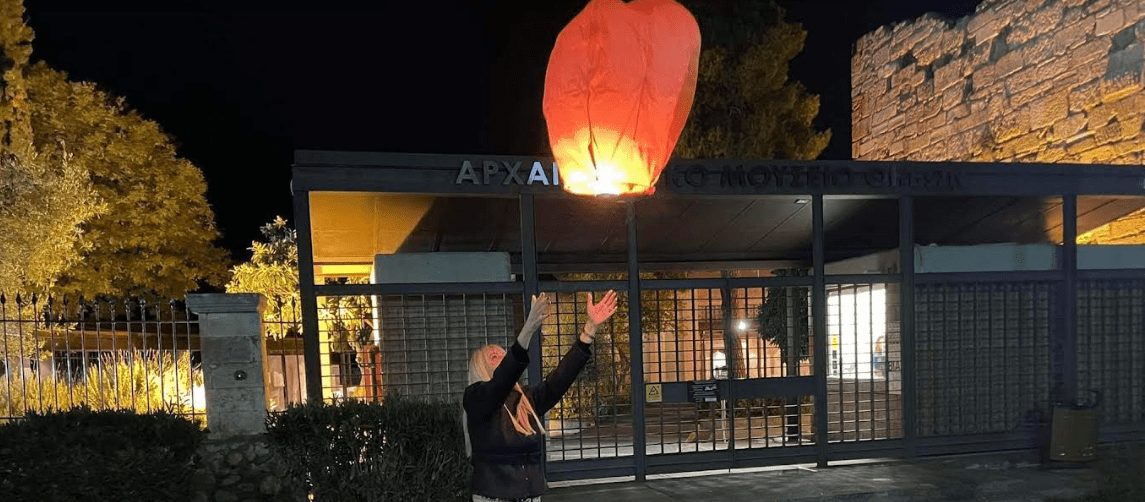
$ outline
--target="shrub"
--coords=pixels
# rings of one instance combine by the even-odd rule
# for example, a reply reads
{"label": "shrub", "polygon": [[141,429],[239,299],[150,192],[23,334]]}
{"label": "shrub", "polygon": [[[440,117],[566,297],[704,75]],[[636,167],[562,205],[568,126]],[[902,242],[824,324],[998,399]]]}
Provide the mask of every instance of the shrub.
{"label": "shrub", "polygon": [[4,501],[64,501],[87,500],[144,501],[184,501],[190,499],[192,491],[189,483],[197,448],[204,436],[199,423],[168,413],[138,414],[131,410],[93,410],[85,406],[58,413],[29,412],[23,419],[0,425],[0,492]]}
{"label": "shrub", "polygon": [[268,434],[271,443],[286,460],[293,475],[307,483],[315,499],[321,501],[407,501],[411,500],[470,501],[469,482],[472,470],[465,455],[459,405],[455,403],[423,402],[391,393],[381,404],[350,400],[335,404],[313,403],[292,406],[283,412],[271,414],[268,420]]}
{"label": "shrub", "polygon": [[202,370],[191,364],[189,352],[183,351],[177,358],[166,352],[127,352],[101,357],[100,364],[87,367],[82,378],[74,380],[51,374],[32,374],[29,379],[19,370],[0,376],[0,415],[20,416],[32,412],[46,413],[55,410],[64,410],[83,405],[98,409],[132,409],[142,414],[161,410],[184,414],[196,413],[205,415],[205,401],[202,395],[192,400],[194,389],[203,387]]}

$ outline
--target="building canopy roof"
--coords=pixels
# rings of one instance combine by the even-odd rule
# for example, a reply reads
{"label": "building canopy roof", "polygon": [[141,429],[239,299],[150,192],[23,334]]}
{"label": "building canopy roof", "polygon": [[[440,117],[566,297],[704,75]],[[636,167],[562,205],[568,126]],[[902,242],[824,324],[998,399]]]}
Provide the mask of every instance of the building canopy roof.
{"label": "building canopy roof", "polygon": [[[656,195],[635,202],[641,263],[663,264],[732,262],[798,266],[810,264],[812,234],[811,193],[824,193],[825,250],[828,262],[898,247],[899,194],[914,195],[915,240],[917,244],[962,245],[1006,242],[1060,242],[1062,233],[1061,193],[1078,192],[1078,233],[1084,233],[1145,207],[1144,193],[1141,169],[1122,166],[1046,166],[1022,164],[904,163],[850,162],[757,163],[714,160],[677,168],[664,174]],[[525,183],[530,169],[539,169],[550,179],[550,164],[543,159],[512,157],[448,156],[338,152],[300,152],[296,160],[294,189],[308,191],[316,265],[370,264],[375,254],[406,252],[504,251],[516,255],[521,251],[521,195],[532,195],[539,262],[546,269],[591,270],[623,265],[627,251],[625,200],[571,197],[534,176],[533,183]],[[871,179],[881,176],[902,180],[898,186],[872,186]],[[1119,191],[1106,195],[1083,195],[1088,186],[1099,192]],[[861,180],[841,182],[837,172]],[[492,161],[497,167],[487,179],[485,170]]]}

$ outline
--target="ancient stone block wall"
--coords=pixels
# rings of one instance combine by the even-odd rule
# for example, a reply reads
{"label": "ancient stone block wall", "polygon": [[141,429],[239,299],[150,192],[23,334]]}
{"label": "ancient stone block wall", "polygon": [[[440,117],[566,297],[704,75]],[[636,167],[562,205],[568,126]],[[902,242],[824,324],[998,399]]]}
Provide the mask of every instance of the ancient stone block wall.
{"label": "ancient stone block wall", "polygon": [[929,16],[870,32],[857,42],[852,60],[853,133],[852,140],[853,158],[860,160],[995,161],[1141,164],[1145,143],[1145,93],[1142,88],[1145,59],[1145,0],[985,0],[971,16],[955,21]]}

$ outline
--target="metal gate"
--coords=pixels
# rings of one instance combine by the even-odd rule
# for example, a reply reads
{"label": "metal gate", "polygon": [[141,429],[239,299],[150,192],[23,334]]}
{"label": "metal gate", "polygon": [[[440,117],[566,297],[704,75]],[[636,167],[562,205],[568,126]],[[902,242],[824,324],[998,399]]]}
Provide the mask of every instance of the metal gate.
{"label": "metal gate", "polygon": [[[509,166],[549,166],[548,159],[300,151],[294,179],[308,399],[346,396],[345,387],[407,387],[423,394],[453,395],[465,385],[465,360],[481,343],[510,342],[523,317],[524,299],[542,291],[555,293],[558,314],[531,352],[530,383],[553,367],[579,331],[584,292],[618,291],[623,307],[597,337],[592,361],[563,402],[548,415],[547,471],[552,480],[624,476],[642,480],[649,474],[878,457],[902,457],[1034,447],[1052,402],[1091,388],[1107,396],[1100,419],[1103,442],[1145,438],[1145,358],[1145,272],[1110,258],[1079,260],[1079,232],[1145,207],[1141,171],[1127,166],[689,160],[668,166],[656,195],[622,204],[566,197],[551,184],[513,184]],[[374,194],[409,194],[402,207],[423,208],[425,217],[409,218],[408,252],[473,251],[512,254],[513,278],[495,283],[318,284],[310,196],[322,195],[326,219],[314,226],[340,224],[344,214],[334,202],[359,198],[368,209]],[[373,336],[383,357],[359,375],[351,371],[317,372],[340,335],[320,330],[320,309],[348,296],[370,297]],[[930,269],[914,259],[930,242],[952,247],[1014,241],[1052,248],[1035,261],[1008,268],[971,266]],[[637,239],[637,208],[645,215],[641,228],[687,228],[680,234],[725,244],[718,252],[690,253],[673,234]],[[806,275],[776,276],[759,263],[793,256]],[[764,236],[781,234],[785,247],[769,251],[735,246]],[[469,183],[457,173],[482,165],[483,183]],[[558,275],[591,270],[611,273],[606,279]],[[329,243],[355,234],[320,227]],[[682,221],[693,205],[710,218]],[[853,270],[838,265],[858,257],[869,259]],[[752,267],[768,270],[759,277],[741,276]],[[419,202],[425,193],[441,200]]]}
{"label": "metal gate", "polygon": [[[561,405],[551,413],[548,470],[553,479],[629,475],[639,462],[647,474],[816,462],[820,451],[831,445],[863,444],[869,448],[884,447],[871,442],[902,438],[902,411],[897,286],[879,283],[839,283],[826,286],[828,368],[816,367],[810,277],[720,278],[708,279],[654,279],[641,281],[640,367],[633,367],[627,319],[621,315],[602,331],[594,345],[595,358]],[[544,372],[554,368],[583,321],[583,295],[626,285],[622,282],[541,283],[542,291],[555,291],[558,314],[542,339]],[[818,387],[825,389],[827,398],[815,406]],[[631,307],[626,294],[622,293],[621,314]],[[818,408],[823,408],[826,421],[816,418]],[[632,389],[633,381],[643,381],[643,387]]]}

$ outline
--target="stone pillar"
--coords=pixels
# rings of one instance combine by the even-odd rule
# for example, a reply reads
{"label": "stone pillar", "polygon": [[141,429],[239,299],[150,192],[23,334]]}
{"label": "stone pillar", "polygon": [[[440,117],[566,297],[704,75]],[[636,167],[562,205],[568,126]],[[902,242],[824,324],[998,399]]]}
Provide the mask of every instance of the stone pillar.
{"label": "stone pillar", "polygon": [[208,426],[213,438],[265,433],[266,405],[266,351],[263,339],[261,322],[265,299],[259,294],[192,294],[187,297],[187,307],[199,316],[200,342],[204,379]]}

